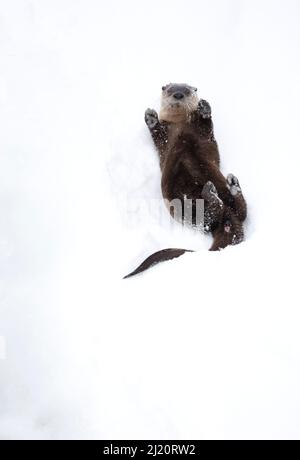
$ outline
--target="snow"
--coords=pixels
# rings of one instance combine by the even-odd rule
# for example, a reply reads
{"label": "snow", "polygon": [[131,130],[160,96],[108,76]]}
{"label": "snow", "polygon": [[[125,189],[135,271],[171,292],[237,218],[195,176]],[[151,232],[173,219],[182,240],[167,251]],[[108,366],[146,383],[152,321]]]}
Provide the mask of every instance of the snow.
{"label": "snow", "polygon": [[[300,353],[298,274],[299,247],[293,234],[299,227],[298,196],[300,76],[299,51],[300,36],[299,23],[300,6],[298,0],[190,0],[184,3],[174,0],[144,2],[135,0],[102,2],[94,0],[0,0],[0,210],[0,408],[0,439],[191,439],[300,438]],[[198,94],[211,103],[224,174],[236,173],[249,205],[245,243],[218,253],[209,253],[210,237],[170,222],[165,209],[156,216],[156,204],[160,197],[160,174],[157,156],[143,118],[147,106],[159,110],[160,87],[169,82],[185,82],[198,87]],[[168,247],[183,247],[198,251],[155,267],[143,275],[123,282],[121,278],[152,252]]]}

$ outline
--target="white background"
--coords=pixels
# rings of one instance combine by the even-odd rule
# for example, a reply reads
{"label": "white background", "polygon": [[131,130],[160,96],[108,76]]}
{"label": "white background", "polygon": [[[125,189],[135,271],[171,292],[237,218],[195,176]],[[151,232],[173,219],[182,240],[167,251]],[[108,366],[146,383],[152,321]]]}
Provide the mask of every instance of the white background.
{"label": "white background", "polygon": [[[0,438],[48,439],[67,438],[135,439],[300,438],[300,387],[299,238],[299,190],[300,8],[299,0],[154,0],[150,2],[133,0],[0,0],[0,334],[6,341],[6,359],[0,361]],[[249,205],[245,244],[217,253],[209,253],[210,237],[167,225],[167,218],[141,220],[134,226],[135,201],[160,199],[160,175],[156,153],[143,119],[146,107],[158,108],[161,85],[171,82],[185,82],[198,87],[199,96],[211,101],[224,172],[238,175]],[[124,282],[120,279],[152,252],[165,247],[185,247],[199,251],[154,268],[144,275]]]}

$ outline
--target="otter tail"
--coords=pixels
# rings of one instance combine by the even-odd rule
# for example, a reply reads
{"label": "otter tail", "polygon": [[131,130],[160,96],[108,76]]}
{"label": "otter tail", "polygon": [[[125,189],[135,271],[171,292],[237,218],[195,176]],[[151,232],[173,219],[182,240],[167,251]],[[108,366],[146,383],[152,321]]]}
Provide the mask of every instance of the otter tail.
{"label": "otter tail", "polygon": [[151,255],[141,264],[132,272],[125,276],[123,279],[126,279],[136,275],[143,272],[149,268],[159,263],[177,258],[188,252],[193,252],[192,250],[180,249],[170,248],[172,249],[165,249],[157,252]]}

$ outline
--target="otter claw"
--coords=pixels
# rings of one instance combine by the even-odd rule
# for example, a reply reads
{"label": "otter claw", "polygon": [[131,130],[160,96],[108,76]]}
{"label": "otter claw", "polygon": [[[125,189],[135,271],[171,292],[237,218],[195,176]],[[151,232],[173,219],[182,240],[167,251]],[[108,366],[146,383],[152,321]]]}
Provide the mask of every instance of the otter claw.
{"label": "otter claw", "polygon": [[198,104],[198,108],[199,112],[202,117],[202,118],[207,119],[211,117],[211,109],[210,104],[206,101],[202,99],[201,99]]}
{"label": "otter claw", "polygon": [[159,121],[157,112],[155,110],[151,109],[148,108],[145,113],[145,121],[149,129],[151,129],[155,127]]}

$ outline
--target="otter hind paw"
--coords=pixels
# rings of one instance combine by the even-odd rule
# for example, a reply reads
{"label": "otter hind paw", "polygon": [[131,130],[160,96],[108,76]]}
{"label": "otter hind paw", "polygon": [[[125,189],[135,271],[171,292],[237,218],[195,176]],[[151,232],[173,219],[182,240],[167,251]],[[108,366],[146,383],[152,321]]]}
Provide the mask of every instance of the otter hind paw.
{"label": "otter hind paw", "polygon": [[210,104],[206,101],[202,99],[201,99],[198,104],[198,108],[199,112],[202,117],[202,118],[207,119],[211,117],[211,109]]}
{"label": "otter hind paw", "polygon": [[155,110],[151,109],[148,108],[145,112],[145,121],[149,129],[151,129],[155,127],[158,123],[159,121],[157,112]]}
{"label": "otter hind paw", "polygon": [[227,187],[230,191],[230,193],[234,196],[239,195],[237,194],[241,193],[241,188],[238,180],[237,177],[232,174],[229,174],[227,177],[226,182],[227,180]]}

